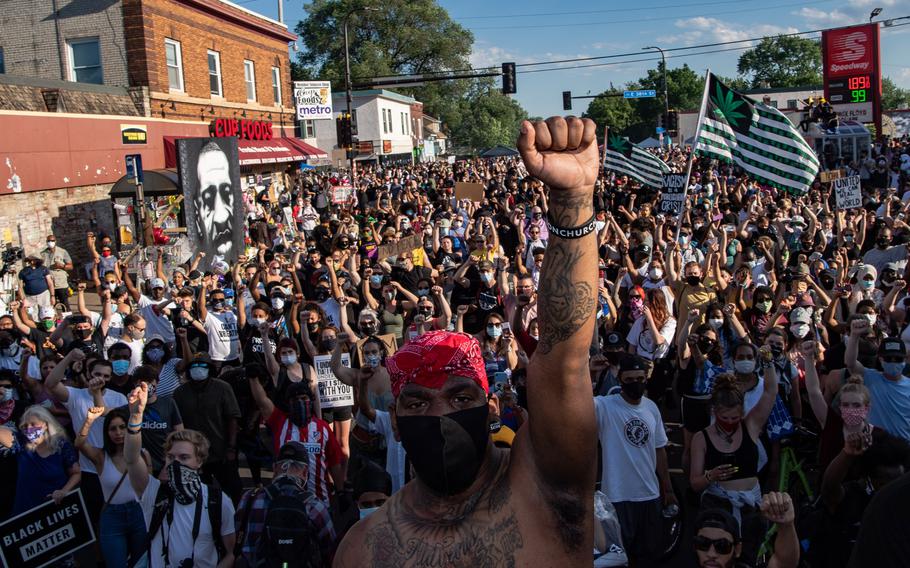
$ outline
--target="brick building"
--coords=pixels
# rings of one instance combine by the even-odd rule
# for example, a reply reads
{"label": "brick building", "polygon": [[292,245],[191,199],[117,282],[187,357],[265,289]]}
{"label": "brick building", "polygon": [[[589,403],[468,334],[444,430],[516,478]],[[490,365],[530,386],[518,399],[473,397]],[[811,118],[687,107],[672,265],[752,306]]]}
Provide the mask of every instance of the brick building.
{"label": "brick building", "polygon": [[6,0],[0,22],[0,184],[0,243],[23,244],[29,252],[42,247],[45,235],[52,230],[75,257],[84,258],[84,234],[89,228],[114,234],[115,224],[110,195],[112,186],[125,175],[125,154],[141,154],[145,171],[175,167],[174,139],[232,134],[231,124],[244,126],[238,130],[243,185],[267,186],[292,164],[321,155],[312,140],[294,139],[294,114],[290,73],[289,43],[297,38],[285,25],[225,0]]}

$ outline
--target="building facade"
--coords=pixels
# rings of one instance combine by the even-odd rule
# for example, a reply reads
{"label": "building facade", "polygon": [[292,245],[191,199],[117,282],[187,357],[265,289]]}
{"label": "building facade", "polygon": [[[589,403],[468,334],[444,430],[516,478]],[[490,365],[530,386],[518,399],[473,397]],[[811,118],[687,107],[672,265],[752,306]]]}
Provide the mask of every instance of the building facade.
{"label": "building facade", "polygon": [[83,251],[85,230],[114,231],[110,192],[113,185],[126,174],[125,155],[140,154],[145,171],[175,167],[174,142],[180,137],[238,136],[242,184],[263,189],[283,179],[282,173],[296,163],[316,158],[321,151],[294,136],[294,117],[288,44],[297,38],[284,25],[225,0],[7,0],[0,22],[0,133],[0,168],[0,208],[9,215],[0,215],[0,242],[24,244],[29,252],[40,247],[49,231],[67,228],[60,245]]}

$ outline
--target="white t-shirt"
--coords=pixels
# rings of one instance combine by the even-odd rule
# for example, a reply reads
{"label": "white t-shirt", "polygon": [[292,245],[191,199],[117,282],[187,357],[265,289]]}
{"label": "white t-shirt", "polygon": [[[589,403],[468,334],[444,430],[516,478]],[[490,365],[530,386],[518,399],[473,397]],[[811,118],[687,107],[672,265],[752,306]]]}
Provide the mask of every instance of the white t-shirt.
{"label": "white t-shirt", "polygon": [[[173,520],[173,529],[165,516],[160,529],[154,536],[151,545],[150,568],[177,568],[182,561],[194,555],[194,568],[215,568],[218,562],[217,551],[214,544],[208,510],[208,485],[203,485],[197,498],[202,500],[203,505],[201,514],[199,534],[195,542],[191,541],[196,506],[194,502],[184,506],[174,501]],[[140,500],[147,529],[150,525],[157,493],[161,482],[157,479],[150,477],[146,488]],[[223,493],[221,503],[221,537],[235,533],[234,521],[235,509],[229,497]],[[166,566],[162,553],[162,534],[168,538],[169,561]]]}
{"label": "white t-shirt", "polygon": [[[88,409],[94,406],[92,395],[88,389],[75,388],[67,386],[69,397],[64,405],[70,415],[75,432],[80,431],[87,417]],[[126,397],[120,393],[106,388],[103,394],[104,406],[109,409],[121,407],[128,404]],[[103,426],[104,420],[98,419],[92,425],[87,440],[90,445],[97,448],[103,448]],[[83,471],[98,473],[93,462],[80,452],[80,466]]]}
{"label": "white t-shirt", "polygon": [[658,346],[655,341],[651,330],[644,315],[636,320],[626,338],[628,343],[636,348],[636,354],[649,360],[654,360],[662,358],[666,356],[672,344],[676,329],[676,320],[672,317],[668,318],[660,330],[660,332],[664,339],[664,343]]}
{"label": "white t-shirt", "polygon": [[644,396],[638,405],[629,404],[619,395],[594,397],[599,439],[603,450],[602,460],[603,466],[601,490],[612,503],[628,501],[635,502],[647,501],[659,498],[660,492],[656,471],[656,449],[666,446],[668,440],[659,411],[654,402]]}
{"label": "white t-shirt", "polygon": [[131,351],[130,367],[128,372],[132,373],[136,368],[142,364],[142,353],[145,343],[145,338],[129,341],[122,337],[121,341],[130,347]]}
{"label": "white t-shirt", "polygon": [[[146,321],[146,337],[160,335],[166,343],[174,343],[176,339],[172,321],[163,314],[158,316],[152,307],[160,303],[153,300],[145,295],[141,295],[139,301],[140,313]],[[176,309],[176,305],[173,302],[165,307],[171,309]]]}
{"label": "white t-shirt", "polygon": [[237,319],[233,312],[226,312],[216,313],[208,310],[204,325],[209,343],[209,354],[214,361],[227,361],[237,359],[239,355],[239,340]]}

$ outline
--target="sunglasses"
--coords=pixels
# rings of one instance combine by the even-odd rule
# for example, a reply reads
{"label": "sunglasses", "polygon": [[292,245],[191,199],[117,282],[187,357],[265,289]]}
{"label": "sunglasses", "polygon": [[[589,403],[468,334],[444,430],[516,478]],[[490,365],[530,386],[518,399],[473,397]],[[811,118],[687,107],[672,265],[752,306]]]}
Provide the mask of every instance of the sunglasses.
{"label": "sunglasses", "polygon": [[718,554],[725,555],[729,554],[733,551],[734,541],[727,539],[710,539],[700,535],[696,535],[693,540],[695,548],[700,551],[705,552],[709,551],[712,546]]}

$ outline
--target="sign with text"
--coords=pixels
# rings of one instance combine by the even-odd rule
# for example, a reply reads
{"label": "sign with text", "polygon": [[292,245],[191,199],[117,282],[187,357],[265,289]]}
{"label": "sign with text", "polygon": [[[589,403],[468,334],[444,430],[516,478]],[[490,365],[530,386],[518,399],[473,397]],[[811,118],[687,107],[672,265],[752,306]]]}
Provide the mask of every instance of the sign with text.
{"label": "sign with text", "polygon": [[59,505],[50,500],[0,524],[0,565],[21,568],[41,568],[95,542],[95,535],[80,490],[74,490],[66,495]]}
{"label": "sign with text", "polygon": [[331,83],[327,81],[295,81],[294,86],[294,97],[297,116],[298,120],[312,120],[333,119],[333,113]]}
{"label": "sign with text", "polygon": [[664,181],[661,193],[661,198],[659,212],[666,213],[677,215],[681,214],[683,208],[685,197],[685,186],[686,178],[685,174],[666,174],[662,177]]}
{"label": "sign with text", "polygon": [[862,207],[862,200],[860,180],[860,175],[855,175],[837,179],[832,181],[832,189],[835,193],[837,209],[842,210]]}
{"label": "sign with text", "polygon": [[129,145],[139,144],[143,145],[147,144],[147,127],[143,125],[120,124],[122,144]]}
{"label": "sign with text", "polygon": [[831,170],[819,172],[819,178],[822,183],[829,183],[836,179],[842,178],[844,174],[844,170],[838,170]]}
{"label": "sign with text", "polygon": [[[320,355],[313,358],[317,376],[321,408],[333,408],[353,405],[353,388],[343,383],[336,378],[331,368],[331,355]],[[350,369],[350,354],[346,353],[341,356],[342,365]]]}
{"label": "sign with text", "polygon": [[481,202],[484,197],[484,185],[479,183],[455,182],[454,195],[456,199],[468,199],[473,202]]}
{"label": "sign with text", "polygon": [[397,256],[403,252],[412,251],[417,248],[421,248],[423,243],[422,239],[423,235],[419,234],[401,238],[397,242],[380,245],[378,248],[378,257],[380,260],[385,259],[391,256]]}
{"label": "sign with text", "polygon": [[353,194],[353,186],[349,185],[340,185],[332,187],[332,204],[345,204],[351,201]]}
{"label": "sign with text", "polygon": [[656,97],[656,90],[628,90],[623,92],[623,97],[627,99],[636,98],[649,98]]}

